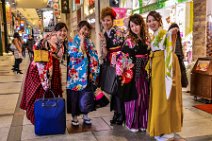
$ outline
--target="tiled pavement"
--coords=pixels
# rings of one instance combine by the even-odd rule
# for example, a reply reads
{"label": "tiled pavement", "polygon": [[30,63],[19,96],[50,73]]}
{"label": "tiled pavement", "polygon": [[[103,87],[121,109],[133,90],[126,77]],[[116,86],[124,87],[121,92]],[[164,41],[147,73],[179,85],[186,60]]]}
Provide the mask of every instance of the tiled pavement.
{"label": "tiled pavement", "polygon": [[[21,90],[22,84],[24,80],[24,75],[28,65],[28,59],[24,59],[23,63],[21,64],[24,74],[16,74],[11,71],[11,67],[14,61],[13,56],[9,55],[5,56],[0,56],[0,141],[21,141],[19,140],[28,141],[59,141],[57,140],[66,141],[66,140],[73,141],[138,141],[149,141],[154,140],[144,133],[140,132],[136,133],[132,133],[127,130],[124,126],[110,126],[109,121],[113,114],[109,111],[109,107],[101,108],[96,111],[91,113],[90,116],[92,118],[93,124],[91,127],[87,127],[80,125],[79,129],[75,129],[70,126],[70,114],[67,114],[67,129],[66,134],[62,135],[40,136],[36,136],[34,133],[34,128],[32,124],[27,120],[25,116],[25,112],[19,108],[19,104],[21,95]],[[187,140],[188,141],[212,141],[212,115],[191,107],[199,102],[193,101],[193,97],[188,94],[184,93],[183,95],[184,107],[184,122],[182,132],[178,133],[179,141]],[[65,84],[65,74],[65,66],[61,65],[63,74],[63,84]],[[65,85],[63,87],[65,91]]]}

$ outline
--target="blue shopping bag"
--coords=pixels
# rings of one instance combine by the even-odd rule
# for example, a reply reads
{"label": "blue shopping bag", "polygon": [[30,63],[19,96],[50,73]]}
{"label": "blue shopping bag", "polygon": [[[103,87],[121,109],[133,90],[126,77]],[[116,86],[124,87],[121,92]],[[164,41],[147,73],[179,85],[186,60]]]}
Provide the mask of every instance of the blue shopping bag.
{"label": "blue shopping bag", "polygon": [[35,125],[35,134],[38,135],[45,135],[60,134],[64,134],[66,129],[66,121],[65,104],[65,100],[62,98],[56,98],[53,92],[51,90],[49,91],[53,94],[53,98],[45,98],[45,94],[42,99],[37,99],[34,104]]}

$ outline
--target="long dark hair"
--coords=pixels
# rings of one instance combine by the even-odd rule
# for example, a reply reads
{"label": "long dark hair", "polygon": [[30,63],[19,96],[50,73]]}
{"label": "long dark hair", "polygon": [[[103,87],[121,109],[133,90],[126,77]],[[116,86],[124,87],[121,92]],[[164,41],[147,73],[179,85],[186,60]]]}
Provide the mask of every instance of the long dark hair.
{"label": "long dark hair", "polygon": [[134,41],[132,42],[137,42],[138,38],[136,34],[132,32],[131,28],[130,27],[130,22],[132,22],[137,25],[140,25],[141,27],[140,36],[143,42],[145,42],[147,37],[147,34],[146,25],[142,16],[138,14],[133,14],[135,15],[131,15],[129,18],[129,22],[128,25],[129,33],[128,37],[129,37]]}
{"label": "long dark hair", "polygon": [[79,30],[85,26],[90,30],[92,29],[92,27],[87,21],[83,20],[84,21],[80,21],[77,27],[78,27],[78,31],[81,31]]}
{"label": "long dark hair", "polygon": [[[15,32],[13,36],[13,38],[17,38],[20,42],[21,41],[21,37],[18,32]],[[14,44],[14,39],[12,41]]]}
{"label": "long dark hair", "polygon": [[64,26],[67,31],[68,31],[67,25],[65,24],[66,23],[60,22],[56,24],[54,28],[54,31],[58,31],[61,30]]}
{"label": "long dark hair", "polygon": [[[179,28],[178,24],[174,23],[172,23],[169,28],[168,30],[172,29],[173,28],[178,28],[179,29]],[[180,31],[178,30],[177,35],[177,40],[179,40],[181,44],[181,39],[182,40],[180,35]]]}
{"label": "long dark hair", "polygon": [[161,14],[155,11],[150,11],[148,15],[147,14],[146,22],[148,22],[148,17],[150,16],[154,17],[155,20],[159,22],[160,26],[163,26],[162,20],[162,16],[160,15]]}

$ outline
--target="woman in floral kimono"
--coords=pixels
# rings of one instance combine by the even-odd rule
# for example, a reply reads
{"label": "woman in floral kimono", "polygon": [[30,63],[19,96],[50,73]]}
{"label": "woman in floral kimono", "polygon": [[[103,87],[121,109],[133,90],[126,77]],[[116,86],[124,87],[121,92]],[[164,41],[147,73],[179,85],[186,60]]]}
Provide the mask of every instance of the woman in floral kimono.
{"label": "woman in floral kimono", "polygon": [[147,127],[148,103],[149,105],[148,99],[149,101],[148,94],[149,96],[148,84],[148,80],[147,73],[145,69],[148,59],[148,46],[146,43],[147,36],[145,23],[142,17],[138,14],[133,15],[129,17],[129,22],[128,26],[129,30],[129,34],[126,39],[122,49],[122,52],[127,53],[130,55],[129,56],[133,61],[134,66],[133,71],[133,77],[132,81],[128,84],[124,84],[122,88],[122,94],[124,98],[125,104],[126,128],[127,127],[131,132],[136,132],[140,130],[145,131]]}
{"label": "woman in floral kimono", "polygon": [[182,123],[183,119],[182,118],[182,96],[181,77],[180,68],[178,60],[176,55],[174,52],[174,48],[176,36],[178,30],[177,28],[173,28],[167,32],[162,28],[162,24],[161,15],[155,11],[151,11],[147,17],[147,24],[150,29],[154,32],[153,37],[150,44],[151,48],[150,60],[148,64],[146,69],[151,71],[149,71],[151,77],[150,92],[150,103],[148,119],[148,126],[147,131],[149,132],[150,136],[154,136],[156,140],[161,141],[169,140],[174,138],[175,133],[181,131]]}
{"label": "woman in floral kimono", "polygon": [[64,50],[63,45],[62,45],[64,41],[67,37],[67,33],[68,29],[65,23],[57,23],[55,27],[53,32],[37,43],[34,47],[35,50],[44,50],[48,51],[48,62],[36,62],[33,60],[29,65],[24,84],[24,88],[21,102],[20,107],[21,109],[26,110],[26,115],[29,120],[34,124],[34,103],[36,99],[41,98],[42,98],[45,93],[46,98],[47,97],[53,97],[51,93],[47,90],[51,89],[54,92],[55,96],[61,96],[62,98],[62,86],[61,77],[60,64],[60,60],[63,54]]}
{"label": "woman in floral kimono", "polygon": [[79,107],[80,98],[84,93],[88,91],[88,87],[91,83],[95,83],[99,73],[99,68],[97,51],[96,51],[93,43],[89,38],[91,28],[92,28],[90,24],[86,21],[81,21],[78,25],[78,34],[74,37],[73,42],[69,42],[68,47],[69,60],[68,67],[67,88],[67,94],[70,99],[70,103],[67,103],[69,107],[70,111],[72,115],[72,120],[71,124],[74,126],[79,126],[79,122],[77,116],[81,114],[83,114],[83,123],[87,125],[91,125],[91,120],[92,119],[88,118],[88,113],[82,113]]}
{"label": "woman in floral kimono", "polygon": [[[124,36],[123,31],[121,31],[118,27],[114,26],[113,27],[113,22],[116,17],[116,13],[112,8],[108,7],[105,8],[101,10],[101,21],[103,28],[103,33],[98,34],[100,35],[101,47],[102,51],[100,55],[100,61],[105,63],[110,64],[112,55],[113,51],[114,52],[120,51],[124,41]],[[123,103],[117,95],[118,94],[112,94],[111,103],[111,110],[114,110],[114,115],[112,120],[110,120],[111,125],[112,124],[116,124],[120,125],[123,123],[124,119],[124,105]],[[102,81],[106,80],[100,77],[100,80]],[[101,74],[101,76],[105,76],[105,74]],[[100,84],[104,83],[105,82],[100,82]]]}

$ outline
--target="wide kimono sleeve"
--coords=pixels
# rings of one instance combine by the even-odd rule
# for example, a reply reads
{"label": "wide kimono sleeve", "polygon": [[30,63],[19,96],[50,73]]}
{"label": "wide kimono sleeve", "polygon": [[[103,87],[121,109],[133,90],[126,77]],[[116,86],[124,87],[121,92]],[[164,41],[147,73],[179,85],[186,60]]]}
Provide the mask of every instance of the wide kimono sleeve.
{"label": "wide kimono sleeve", "polygon": [[[52,66],[52,60],[50,55],[51,55],[49,52],[49,60],[48,64],[47,62],[35,62],[37,63],[33,62],[37,67],[39,76],[41,83],[42,86],[44,90],[48,90],[49,89],[51,84],[49,83],[51,82],[49,76],[49,70]],[[39,41],[38,45],[34,45],[33,48],[34,49],[42,49],[46,47],[44,46],[40,43],[44,41],[42,40],[40,41]]]}
{"label": "wide kimono sleeve", "polygon": [[130,38],[126,38],[126,39],[122,46],[122,50],[120,50],[124,53],[132,54],[131,53],[131,51],[134,46],[134,44],[133,44],[131,39]]}
{"label": "wide kimono sleeve", "polygon": [[89,39],[87,43],[88,45],[89,54],[88,52],[90,60],[89,65],[89,71],[92,75],[93,80],[91,81],[96,82],[97,79],[99,75],[100,69],[98,58],[98,55],[94,45],[93,42],[92,43]]}
{"label": "wide kimono sleeve", "polygon": [[87,71],[88,64],[88,60],[86,54],[85,57],[80,49],[80,40],[78,36],[75,36],[73,42],[69,42],[68,46],[69,62],[68,66],[67,66],[68,71],[67,84],[67,89],[70,89],[75,91],[79,91],[83,89],[87,86],[87,75],[88,69]]}

